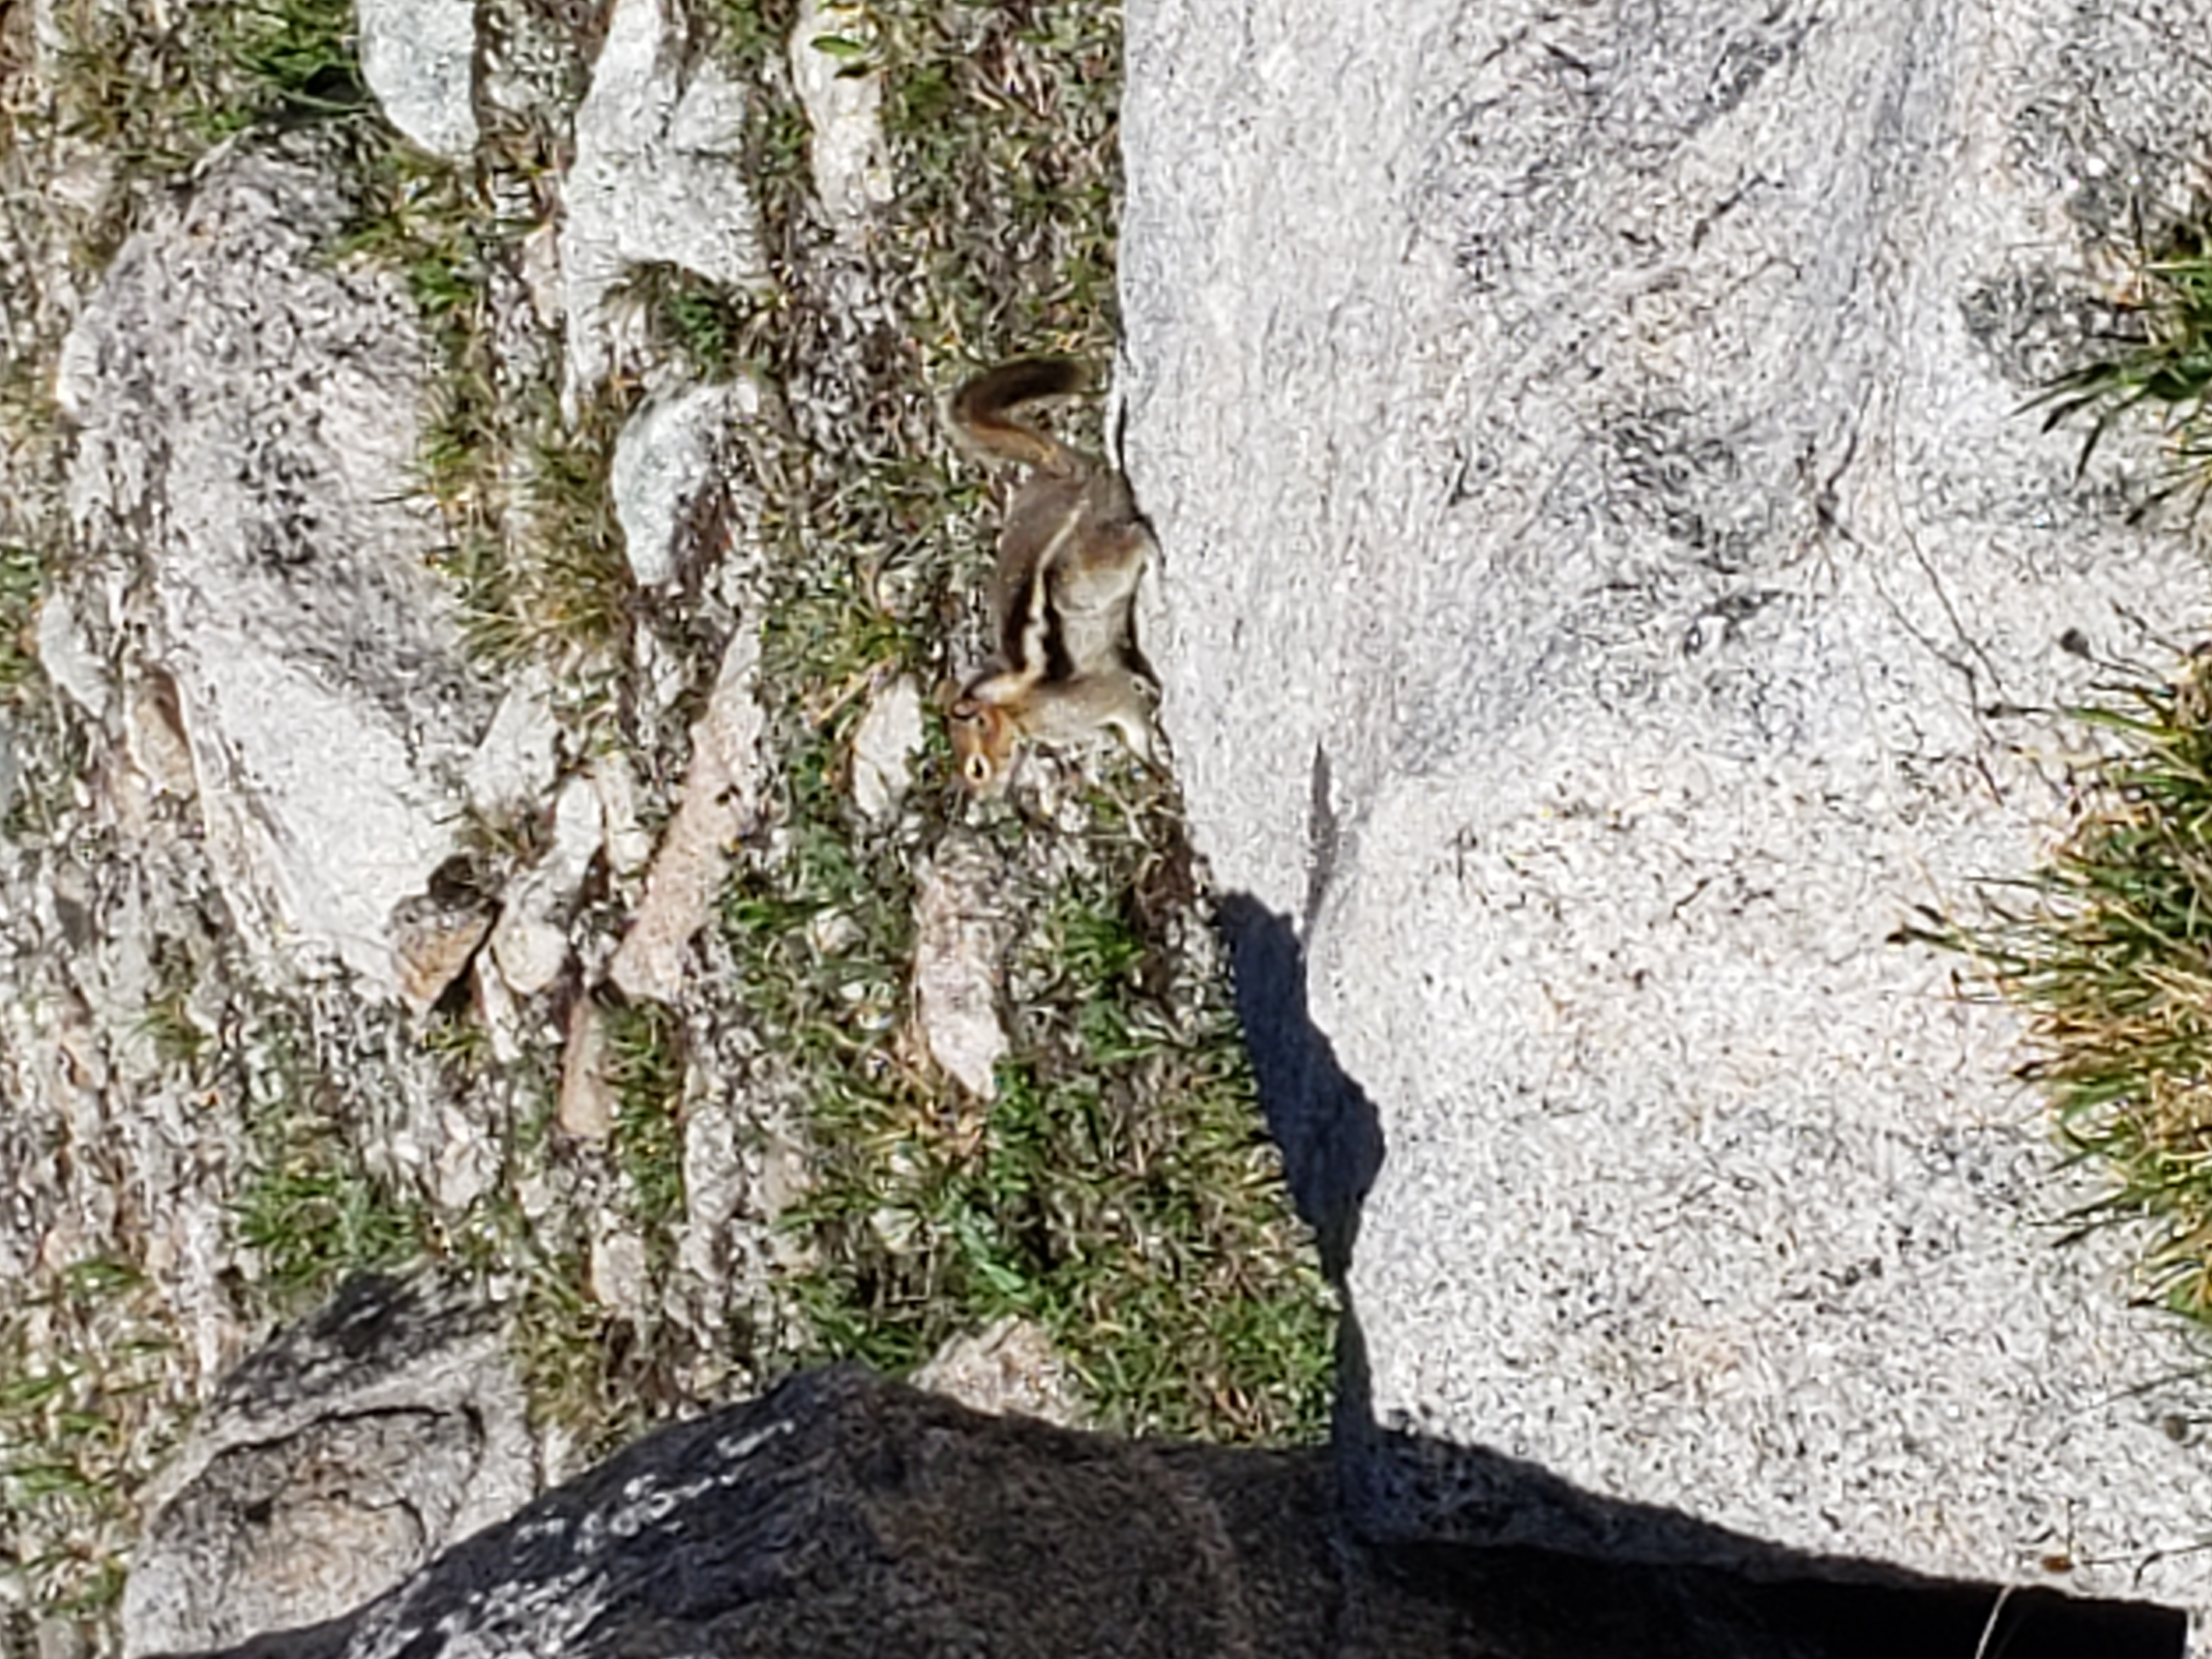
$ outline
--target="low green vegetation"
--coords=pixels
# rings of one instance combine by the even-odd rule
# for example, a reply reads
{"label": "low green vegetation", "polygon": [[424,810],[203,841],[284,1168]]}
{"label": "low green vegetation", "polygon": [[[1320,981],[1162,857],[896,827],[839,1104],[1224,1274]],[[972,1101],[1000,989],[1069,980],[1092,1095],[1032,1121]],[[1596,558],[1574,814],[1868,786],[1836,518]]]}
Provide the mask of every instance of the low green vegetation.
{"label": "low green vegetation", "polygon": [[[749,88],[748,172],[762,208],[772,281],[741,295],[659,265],[634,272],[627,295],[644,325],[603,392],[563,410],[558,338],[531,311],[521,247],[556,206],[560,145],[525,122],[489,119],[476,163],[457,168],[409,149],[366,102],[346,0],[190,1],[159,15],[64,0],[54,130],[112,158],[120,185],[70,228],[81,271],[97,270],[149,198],[228,135],[307,122],[343,167],[354,211],[326,257],[392,274],[413,298],[436,371],[418,472],[475,654],[495,681],[534,662],[556,670],[565,761],[617,751],[632,762],[650,831],[677,795],[689,729],[741,606],[732,592],[641,599],[629,583],[608,490],[614,435],[650,386],[754,375],[764,404],[730,466],[746,501],[744,626],[759,626],[770,767],[763,823],[746,843],[682,1009],[629,1004],[572,978],[523,1009],[498,1037],[463,994],[421,1018],[270,989],[228,946],[166,962],[132,1036],[220,1126],[236,1311],[263,1324],[306,1313],[350,1273],[428,1261],[475,1276],[517,1304],[517,1356],[537,1417],[589,1455],[698,1400],[702,1376],[750,1388],[808,1360],[851,1355],[905,1372],[949,1338],[1017,1313],[1053,1335],[1105,1425],[1254,1441],[1312,1437],[1325,1423],[1334,1311],[1310,1242],[1291,1213],[1193,885],[1172,787],[1123,758],[1038,769],[1045,788],[979,807],[952,789],[935,721],[902,806],[872,821],[853,802],[853,737],[874,697],[902,675],[934,692],[976,661],[994,516],[989,482],[945,444],[934,400],[960,374],[1006,353],[1060,349],[1104,365],[1113,349],[1119,14],[1070,0],[1003,7],[918,0],[857,6],[815,49],[851,72],[881,72],[895,200],[864,238],[836,236],[812,197],[806,123],[789,77],[790,0],[700,0],[684,49],[714,52]],[[114,1601],[138,1490],[180,1420],[161,1377],[188,1376],[159,1273],[125,1252],[38,1279],[0,1318],[0,1534],[36,1605],[99,1613]],[[766,1313],[701,1319],[684,1262],[686,1129],[702,1083],[796,1103],[809,1186],[786,1219]],[[998,862],[1012,1045],[988,1103],[962,1097],[927,1060],[911,1018],[918,873],[958,836]],[[612,1122],[602,1135],[558,1122],[562,1030],[576,998],[601,998]],[[32,676],[42,558],[0,546],[0,698]],[[544,823],[474,825],[461,860],[487,894],[543,851]],[[450,1108],[482,1176],[452,1187],[395,1132]],[[601,871],[582,900],[577,936],[604,946],[623,923],[622,897]],[[17,802],[20,841],[64,832],[70,811]],[[642,1257],[633,1299],[611,1297],[611,1237]],[[97,770],[74,724],[54,739],[72,780]],[[684,688],[657,708],[636,684],[645,665]],[[1098,441],[1091,410],[1068,412],[1079,438]]]}
{"label": "low green vegetation", "polygon": [[[394,270],[406,283],[439,358],[434,409],[418,451],[423,493],[439,507],[447,532],[438,566],[455,584],[469,640],[478,659],[495,673],[536,659],[571,674],[585,664],[605,668],[627,645],[631,590],[607,479],[617,432],[638,397],[635,386],[620,384],[588,399],[572,421],[561,405],[558,352],[550,342],[526,358],[498,346],[497,274],[512,272],[522,238],[535,226],[502,216],[493,205],[496,179],[520,183],[545,164],[536,152],[503,155],[475,175],[408,149],[378,122],[362,122],[355,128],[355,218],[331,255]],[[510,286],[506,304],[522,303]]]}
{"label": "low green vegetation", "polygon": [[[755,373],[773,398],[743,469],[758,501],[763,686],[774,757],[769,830],[725,897],[721,947],[734,979],[700,993],[741,1008],[779,1078],[804,1098],[814,1184],[792,1215],[793,1345],[758,1353],[748,1331],[729,1357],[762,1376],[806,1358],[851,1354],[903,1371],[951,1336],[1014,1312],[1042,1324],[1069,1356],[1103,1421],[1133,1429],[1279,1440],[1316,1432],[1326,1415],[1333,1310],[1263,1133],[1232,1018],[1186,881],[1171,902],[1135,896],[1186,864],[1173,793],[1124,765],[1048,829],[1015,807],[981,811],[978,830],[1002,856],[1016,945],[1017,1042],[990,1104],[960,1101],[919,1055],[908,1020],[917,862],[969,809],[946,787],[939,732],[902,816],[871,824],[849,799],[852,735],[873,693],[902,673],[940,685],[975,656],[992,521],[982,477],[948,456],[933,403],[949,378],[998,354],[1050,345],[1103,358],[1110,349],[1117,20],[1066,5],[1014,14],[877,6],[858,20],[859,63],[884,68],[901,192],[867,274],[905,315],[840,341],[835,268],[805,173],[804,134],[772,7],[731,9],[711,39],[758,94],[755,168],[777,282],[765,295],[729,294],[665,266],[643,267],[628,285],[656,358],[695,379]],[[538,1411],[589,1448],[607,1445],[677,1403],[688,1339],[656,1312],[611,1313],[592,1287],[592,1241],[571,1215],[525,1221],[511,1194],[549,1181],[567,1203],[598,1191],[642,1242],[654,1299],[669,1284],[683,1212],[684,1024],[651,1006],[605,1007],[615,1127],[601,1147],[548,1134],[550,1070],[503,1156],[497,1191],[458,1218],[365,1176],[350,1132],[287,1128],[264,1144],[239,1212],[278,1306],[290,1311],[344,1272],[421,1253],[503,1264],[520,1275],[523,1365]],[[501,222],[483,185],[367,132],[360,139],[360,211],[334,257],[376,263],[406,280],[440,356],[439,404],[422,460],[477,652],[489,665],[613,656],[635,623],[607,502],[605,461],[634,387],[562,422],[548,359],[521,381],[498,346],[489,295],[526,227]],[[495,1068],[465,1012],[430,1021],[427,1045],[471,1077]],[[716,648],[683,624],[662,633],[703,684]],[[773,394],[799,387],[860,420],[796,419]],[[616,694],[600,706],[597,741],[625,743]],[[993,74],[1018,73],[1032,101],[1010,114]]]}
{"label": "low green vegetation", "polygon": [[647,315],[651,348],[659,359],[681,364],[690,378],[699,382],[727,381],[748,367],[743,354],[753,308],[746,300],[702,277],[665,263],[642,266],[625,286],[626,294]]}
{"label": "low green vegetation", "polygon": [[2144,1229],[2143,1285],[2148,1298],[2212,1323],[2212,690],[2201,663],[2191,662],[2171,685],[2134,690],[2131,707],[2078,711],[2080,718],[2113,735],[2118,750],[2083,777],[2075,820],[2065,839],[2031,878],[1990,893],[1978,921],[1940,937],[1971,954],[1987,981],[2027,1012],[2032,1057],[2022,1071],[2051,1101],[2062,1144],[2108,1176],[2111,1189],[2083,1219],[2136,1223]]}
{"label": "low green vegetation", "polygon": [[1115,252],[1121,185],[1117,149],[1122,33],[1119,9],[1058,3],[1005,8],[923,3],[866,7],[872,58],[885,69],[884,124],[901,187],[894,236],[914,283],[909,293],[915,339],[960,360],[1051,348],[1107,362],[1119,337]]}
{"label": "low green vegetation", "polygon": [[0,1564],[49,1616],[74,1619],[110,1614],[120,1598],[124,1557],[137,1516],[132,1498],[180,1437],[185,1426],[173,1395],[176,1337],[158,1288],[137,1264],[95,1255],[57,1270],[35,1268],[0,1305]]}
{"label": "low green vegetation", "polygon": [[[792,1283],[819,1350],[904,1372],[951,1337],[1014,1314],[1042,1325],[1070,1359],[1102,1419],[1122,1430],[1278,1441],[1310,1435],[1326,1419],[1333,1315],[1310,1243],[1289,1215],[1277,1159],[1261,1131],[1252,1081],[1212,962],[1182,957],[1139,895],[1163,879],[1153,851],[1116,835],[1111,810],[1094,807],[1098,836],[1078,870],[1024,887],[1013,978],[1022,1012],[990,1102],[965,1100],[913,1060],[898,1013],[912,943],[912,885],[887,848],[855,873],[848,842],[752,875],[732,890],[726,926],[744,976],[741,989],[807,1085],[817,1164],[813,1190],[789,1220],[804,1234],[812,1265]],[[1172,803],[1161,799],[1148,815],[1158,829]]]}
{"label": "low green vegetation", "polygon": [[2158,417],[2166,438],[2168,468],[2166,478],[2149,494],[2148,503],[2179,494],[2195,505],[2212,484],[2212,413],[2206,402],[2212,387],[2212,252],[2205,224],[2182,226],[2141,260],[2133,283],[2118,307],[2118,332],[2109,351],[2057,380],[2030,406],[2045,408],[2046,428],[2076,421],[2086,426],[2077,470],[2086,468],[2101,439],[2116,421],[2141,408]]}
{"label": "low green vegetation", "polygon": [[[1985,982],[2026,1013],[2030,1057],[2021,1072],[2050,1102],[2062,1146],[2102,1173],[2108,1188],[2081,1221],[2137,1228],[2144,1298],[2212,1324],[2212,678],[2202,653],[2185,659],[2163,684],[2116,687],[2106,705],[2070,711],[2086,736],[2102,736],[2103,757],[2080,771],[2073,822],[2058,846],[2031,876],[1988,888],[1973,920],[1947,922],[1929,937],[1968,954]],[[2174,498],[2197,506],[2212,480],[2212,258],[2203,226],[2185,228],[2145,259],[2117,313],[2118,337],[2090,363],[2056,381],[2038,400],[2051,422],[2083,422],[2082,466],[2112,425],[2140,410],[2157,417],[2166,441],[2166,465],[2144,506]]]}
{"label": "low green vegetation", "polygon": [[368,1172],[338,1125],[289,1113],[283,1124],[267,1128],[235,1208],[235,1237],[256,1255],[261,1273],[258,1291],[267,1305],[292,1316],[307,1311],[351,1273],[398,1268],[423,1255],[434,1237],[431,1218],[419,1201],[396,1183]]}
{"label": "low green vegetation", "polygon": [[[814,295],[824,233],[804,191],[764,191],[769,245],[784,290],[746,354],[777,385],[836,384],[870,421],[785,437],[760,478],[768,565],[762,678],[775,758],[769,855],[750,860],[726,896],[723,931],[737,992],[805,1098],[813,1186],[790,1217],[805,1265],[787,1279],[817,1355],[855,1355],[895,1372],[912,1369],[948,1338],[1016,1314],[1042,1325],[1069,1358],[1101,1420],[1122,1429],[1274,1441],[1313,1435],[1326,1420],[1334,1314],[1310,1243],[1292,1218],[1193,894],[1174,793],[1123,762],[1107,766],[1105,784],[1037,816],[1040,802],[970,807],[951,788],[941,733],[933,733],[922,787],[892,823],[862,819],[848,793],[852,738],[872,693],[902,674],[942,686],[980,653],[981,580],[996,525],[979,474],[949,454],[933,401],[963,372],[1018,350],[1066,349],[1103,364],[1111,354],[1120,18],[1109,8],[873,4],[853,9],[820,50],[849,72],[880,71],[897,198],[880,224],[873,277],[896,303],[901,324],[826,362]],[[1013,1046],[989,1102],[965,1098],[923,1058],[909,1014],[918,861],[961,823],[996,865],[1010,937]],[[755,60],[770,95],[790,97],[780,64]]]}
{"label": "low green vegetation", "polygon": [[684,1216],[680,1109],[685,1066],[674,1014],[657,1003],[623,1004],[606,1012],[607,1078],[617,1098],[612,1148],[625,1185],[629,1209],[646,1231],[648,1245],[665,1261],[673,1246],[672,1231]]}
{"label": "low green vegetation", "polygon": [[5,699],[31,679],[38,672],[34,634],[37,609],[46,586],[45,563],[36,548],[18,545],[0,545],[0,699]]}
{"label": "low green vegetation", "polygon": [[[354,5],[346,0],[185,0],[150,17],[143,9],[111,7],[91,0],[65,0],[53,9],[62,46],[52,114],[69,139],[95,148],[140,188],[178,175],[215,143],[261,121],[310,118],[361,111],[368,101],[358,67]],[[96,266],[118,245],[134,207],[135,190],[115,192],[105,212],[83,228],[82,251]]]}

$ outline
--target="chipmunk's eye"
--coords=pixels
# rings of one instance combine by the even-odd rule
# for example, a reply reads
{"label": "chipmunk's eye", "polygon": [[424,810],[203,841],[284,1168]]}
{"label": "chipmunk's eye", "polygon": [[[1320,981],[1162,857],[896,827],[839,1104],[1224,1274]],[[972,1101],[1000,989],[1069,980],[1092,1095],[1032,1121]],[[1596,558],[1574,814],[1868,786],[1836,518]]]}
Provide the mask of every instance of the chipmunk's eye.
{"label": "chipmunk's eye", "polygon": [[963,769],[963,775],[971,785],[980,786],[988,781],[991,775],[991,764],[988,757],[980,752],[968,757]]}

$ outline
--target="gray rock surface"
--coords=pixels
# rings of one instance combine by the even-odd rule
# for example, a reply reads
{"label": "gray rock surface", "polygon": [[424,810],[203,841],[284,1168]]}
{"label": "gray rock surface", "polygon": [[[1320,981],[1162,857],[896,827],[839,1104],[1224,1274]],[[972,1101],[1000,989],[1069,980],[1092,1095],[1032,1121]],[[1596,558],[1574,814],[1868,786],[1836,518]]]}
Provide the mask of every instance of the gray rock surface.
{"label": "gray rock surface", "polygon": [[[985,1416],[847,1368],[799,1376],[764,1399],[659,1431],[447,1554],[377,1601],[342,1620],[232,1649],[236,1659],[325,1659],[513,1654],[550,1659],[649,1654],[814,1659],[1000,1654],[1073,1659],[1589,1659],[1633,1652],[1642,1659],[1923,1659],[1967,1655],[1984,1631],[2014,1659],[2087,1653],[2138,1659],[2175,1650],[2178,1616],[2069,1602],[2045,1590],[2002,1601],[1990,1588],[1886,1580],[1843,1587],[1621,1566],[1526,1550],[1370,1548],[1339,1525],[1327,1455],[1118,1442],[1019,1419]],[[1534,1494],[1546,1479],[1524,1468],[1508,1479]]]}
{"label": "gray rock surface", "polygon": [[732,421],[757,415],[761,398],[757,384],[743,383],[687,386],[647,401],[631,416],[618,435],[611,465],[610,486],[631,574],[641,590],[664,590],[677,581],[684,520],[718,477],[726,426]]}
{"label": "gray rock surface", "polygon": [[478,132],[473,106],[476,40],[476,0],[361,0],[358,9],[362,76],[392,125],[422,149],[453,161],[465,160],[474,149]]}
{"label": "gray rock surface", "polygon": [[2200,1362],[2157,1315],[2125,1307],[2118,1238],[2058,1249],[2057,1221],[2083,1195],[2009,1072],[2012,1025],[1953,994],[1954,963],[1887,942],[1917,903],[1964,901],[1974,877],[2021,870],[2061,805],[2053,727],[2022,712],[2080,700],[2099,672],[2060,643],[2155,661],[2142,626],[2201,611],[2203,571],[2179,531],[2128,526],[2124,492],[2072,477],[2079,434],[2043,434],[2015,409],[2057,362],[2037,345],[2045,309],[2082,301],[2094,248],[2184,205],[2212,91],[2188,64],[2204,7],[1802,8],[1550,6],[1409,0],[1388,21],[1322,0],[1246,11],[1174,0],[1131,5],[1123,264],[1129,469],[1163,542],[1165,605],[1148,641],[1200,848],[1273,952],[1311,1013],[1270,1104],[1292,1112],[1293,1180],[1354,1251],[1348,1287],[1371,1368],[1366,1492],[1378,1524],[1510,1539],[1530,1519],[1403,1464],[1387,1431],[1401,1427],[1533,1459],[1571,1480],[1800,1547],[2212,1607]]}
{"label": "gray rock surface", "polygon": [[511,815],[535,810],[551,794],[558,775],[562,726],[556,704],[556,686],[550,671],[534,663],[511,676],[483,738],[466,769],[465,780],[471,805],[489,815]]}
{"label": "gray rock surface", "polygon": [[149,653],[173,682],[217,879],[240,930],[261,951],[313,969],[343,963],[375,994],[399,988],[392,915],[453,851],[456,800],[447,775],[463,763],[488,709],[464,663],[449,599],[425,570],[434,526],[414,497],[415,446],[423,404],[424,345],[400,283],[336,264],[327,255],[344,209],[312,155],[265,145],[232,148],[210,160],[195,191],[125,245],[64,346],[58,396],[80,430],[69,494],[80,534],[95,547],[132,549],[150,568],[159,622]]}
{"label": "gray rock surface", "polygon": [[1013,928],[1004,903],[1004,863],[987,841],[973,833],[957,832],[948,835],[921,877],[916,899],[914,987],[916,1024],[934,1063],[969,1094],[988,1100],[996,1093],[995,1068],[1012,1046],[999,1010],[1004,987],[1003,960]]}
{"label": "gray rock surface", "polygon": [[802,0],[789,37],[789,59],[793,86],[805,110],[811,135],[808,159],[817,196],[834,229],[848,238],[862,235],[872,215],[893,200],[894,188],[882,126],[883,80],[881,70],[853,54],[873,46],[872,26],[863,7],[827,0]]}
{"label": "gray rock surface", "polygon": [[126,1652],[135,1655],[226,1645],[257,1633],[332,1619],[393,1586],[452,1543],[511,1513],[534,1495],[537,1474],[520,1387],[507,1368],[497,1319],[430,1282],[358,1279],[319,1315],[282,1334],[226,1378],[149,1506],[158,1510],[133,1559],[123,1607]]}
{"label": "gray rock surface", "polygon": [[1090,1418],[1079,1382],[1045,1329],[1032,1321],[1009,1315],[984,1328],[951,1338],[913,1375],[914,1386],[940,1395],[973,1410],[1000,1415],[1016,1414],[1070,1428],[1084,1427]]}
{"label": "gray rock surface", "polygon": [[566,177],[564,221],[558,243],[565,318],[568,395],[572,399],[594,391],[612,362],[621,320],[611,301],[616,287],[641,265],[663,262],[733,288],[752,287],[766,278],[757,216],[739,161],[745,96],[712,62],[684,51],[680,30],[659,0],[617,0],[574,125],[574,157]]}
{"label": "gray rock surface", "polygon": [[602,849],[603,832],[598,798],[589,781],[579,775],[564,783],[556,796],[550,816],[550,842],[537,863],[518,878],[507,892],[487,944],[494,963],[514,994],[528,997],[550,988],[571,957],[570,924],[594,860]]}
{"label": "gray rock surface", "polygon": [[854,732],[852,746],[852,773],[854,804],[869,818],[882,819],[896,810],[912,783],[915,761],[926,739],[921,687],[913,676],[899,676],[874,693]]}

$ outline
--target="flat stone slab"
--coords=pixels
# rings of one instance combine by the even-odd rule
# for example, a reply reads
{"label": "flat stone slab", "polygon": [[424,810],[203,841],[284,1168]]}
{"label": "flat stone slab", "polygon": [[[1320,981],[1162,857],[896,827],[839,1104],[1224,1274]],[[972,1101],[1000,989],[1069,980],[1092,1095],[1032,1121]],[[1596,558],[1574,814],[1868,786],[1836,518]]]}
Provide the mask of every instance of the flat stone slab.
{"label": "flat stone slab", "polygon": [[[1550,1523],[1404,1463],[1393,1430],[1523,1457],[1601,1497],[1662,1507],[1799,1550],[2199,1607],[2212,1602],[2212,1500],[2199,1352],[2158,1316],[2125,1306],[2124,1240],[2057,1243],[2089,1176],[2061,1173],[2035,1098],[2014,1082],[2016,1024],[1954,994],[1956,962],[1890,940],[1918,905],[1968,902],[1975,878],[2024,872],[2063,812],[2064,729],[2030,713],[2084,700],[2115,659],[2170,661],[2144,632],[2203,614],[2205,571],[2181,529],[2131,526],[2114,466],[2148,477],[2156,452],[2120,434],[2077,482],[2079,437],[2016,413],[2089,313],[2091,251],[2185,205],[2212,87],[2184,67],[2212,7],[2126,19],[2040,0],[1969,15],[1906,7],[1580,9],[1407,0],[1384,26],[1328,0],[1287,0],[1258,15],[1179,0],[1131,6],[1123,278],[1129,469],[1163,543],[1163,599],[1146,635],[1200,847],[1255,938],[1273,938],[1298,1071],[1271,1091],[1302,1194],[1357,1237],[1347,1285],[1366,1348],[1377,1515],[1409,1532],[1518,1540]],[[1714,1547],[1657,1526],[1626,1546],[1662,1559]]]}

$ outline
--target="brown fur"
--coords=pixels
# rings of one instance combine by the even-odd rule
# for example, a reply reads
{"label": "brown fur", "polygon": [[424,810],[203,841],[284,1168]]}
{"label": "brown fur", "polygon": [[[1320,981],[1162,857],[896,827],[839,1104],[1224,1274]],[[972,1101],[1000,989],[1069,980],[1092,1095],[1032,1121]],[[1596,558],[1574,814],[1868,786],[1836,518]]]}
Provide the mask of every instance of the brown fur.
{"label": "brown fur", "polygon": [[1087,379],[1079,365],[1060,357],[1015,359],[969,380],[951,397],[947,417],[963,446],[983,457],[1024,464],[1031,471],[1014,492],[1000,536],[991,592],[997,647],[995,659],[969,681],[951,708],[951,736],[963,784],[980,793],[1000,787],[1023,738],[1070,744],[1117,732],[1139,755],[1150,754],[1149,708],[1130,630],[1133,594],[1153,544],[1121,474],[1015,414],[1031,403],[1080,391]]}

